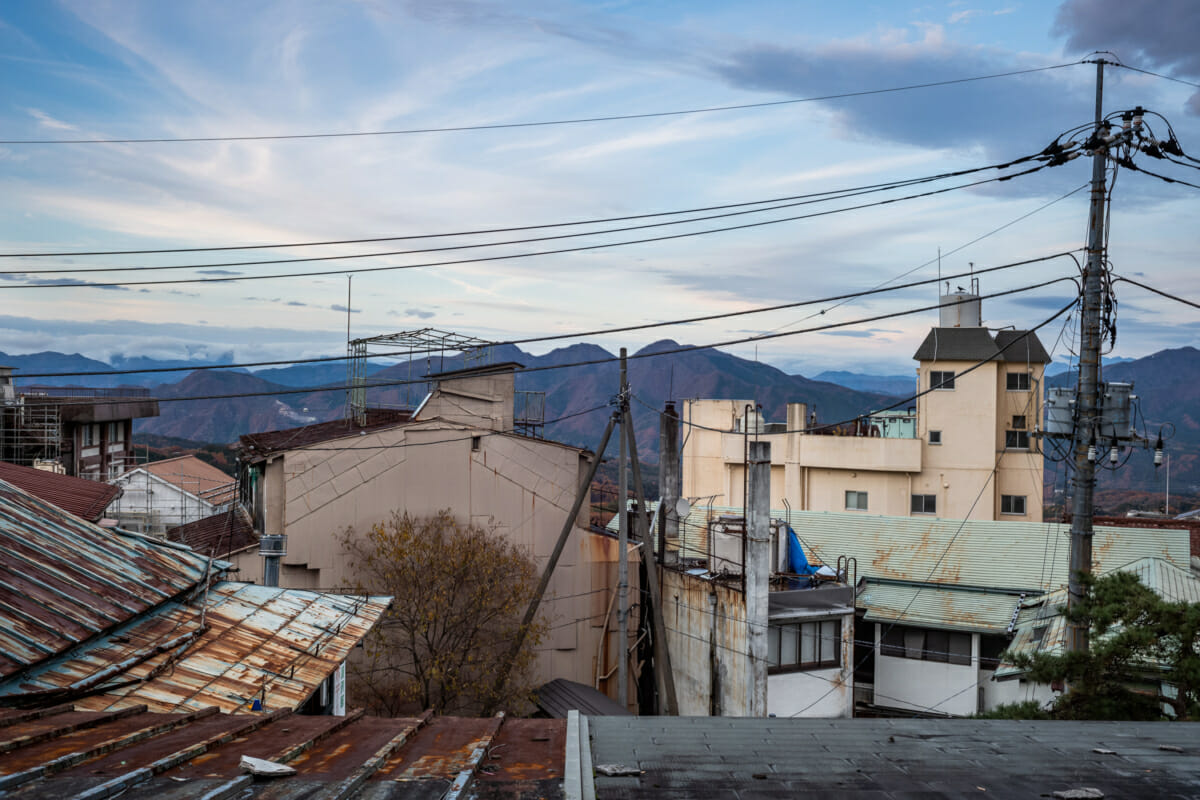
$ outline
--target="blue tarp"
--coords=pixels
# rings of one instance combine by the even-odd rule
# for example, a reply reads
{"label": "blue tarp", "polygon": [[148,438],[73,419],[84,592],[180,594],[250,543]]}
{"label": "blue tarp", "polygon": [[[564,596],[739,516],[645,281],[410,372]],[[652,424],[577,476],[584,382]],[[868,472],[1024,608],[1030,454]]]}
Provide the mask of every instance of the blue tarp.
{"label": "blue tarp", "polygon": [[786,525],[789,539],[788,546],[788,565],[790,573],[801,575],[814,575],[819,569],[810,565],[801,546],[797,535],[790,525]]}

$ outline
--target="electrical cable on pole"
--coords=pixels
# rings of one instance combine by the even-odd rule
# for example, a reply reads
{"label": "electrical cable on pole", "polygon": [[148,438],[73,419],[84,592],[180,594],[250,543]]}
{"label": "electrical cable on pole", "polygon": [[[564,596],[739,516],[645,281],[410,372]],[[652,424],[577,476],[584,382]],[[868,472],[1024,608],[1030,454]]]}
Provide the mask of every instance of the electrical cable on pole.
{"label": "electrical cable on pole", "polygon": [[619,522],[618,551],[618,691],[618,702],[624,708],[628,708],[628,679],[627,672],[628,650],[628,568],[627,559],[628,537],[628,438],[625,433],[629,423],[629,388],[627,380],[627,349],[622,347],[619,354],[620,364],[620,386],[618,396],[618,409],[621,431],[619,446],[617,514]]}
{"label": "electrical cable on pole", "polygon": [[[1107,281],[1105,251],[1104,221],[1107,148],[1102,110],[1104,58],[1096,57],[1096,76],[1095,122],[1091,140],[1093,162],[1088,244],[1080,318],[1081,332],[1074,442],[1075,458],[1068,593],[1068,613],[1078,608],[1084,596],[1084,576],[1091,574],[1094,501],[1098,390],[1100,375],[1100,334],[1102,291]],[[1068,621],[1067,651],[1088,651],[1088,630],[1085,622]]]}

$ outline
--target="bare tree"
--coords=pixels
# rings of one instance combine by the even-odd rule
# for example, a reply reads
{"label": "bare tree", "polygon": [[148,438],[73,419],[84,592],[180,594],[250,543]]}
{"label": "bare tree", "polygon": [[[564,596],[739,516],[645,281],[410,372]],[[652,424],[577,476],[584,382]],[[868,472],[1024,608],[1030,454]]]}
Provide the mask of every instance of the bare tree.
{"label": "bare tree", "polygon": [[528,706],[533,688],[531,671],[535,650],[548,629],[543,621],[533,623],[504,687],[497,690],[493,681],[537,583],[535,561],[510,540],[490,530],[459,522],[447,509],[425,518],[396,513],[388,522],[375,525],[362,537],[349,528],[341,535],[342,544],[356,578],[346,586],[358,593],[383,593],[395,597],[392,608],[366,641],[364,658],[350,665],[352,695],[373,713],[392,716],[430,707],[437,713],[472,714],[487,706],[518,710]]}

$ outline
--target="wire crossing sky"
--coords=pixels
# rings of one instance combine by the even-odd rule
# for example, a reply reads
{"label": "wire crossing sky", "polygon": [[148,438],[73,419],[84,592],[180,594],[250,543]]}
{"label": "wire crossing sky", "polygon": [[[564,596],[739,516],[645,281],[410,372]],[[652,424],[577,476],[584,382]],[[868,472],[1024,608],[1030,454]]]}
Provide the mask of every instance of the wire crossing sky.
{"label": "wire crossing sky", "polygon": [[[747,341],[727,349],[801,374],[833,369],[906,374],[913,346],[937,315],[886,315],[937,302],[937,276],[1079,249],[1086,225],[1086,158],[1000,182],[967,171],[1037,153],[1063,131],[1090,126],[1094,96],[1090,53],[1107,50],[1105,111],[1144,106],[1168,119],[1185,153],[1120,169],[1112,206],[1111,255],[1114,270],[1163,294],[1127,285],[1118,357],[1194,343],[1200,322],[1191,306],[1170,299],[1200,295],[1191,268],[1200,180],[1189,157],[1200,153],[1200,69],[1194,57],[1200,17],[1192,3],[1098,0],[1019,5],[985,2],[859,8],[777,2],[613,4],[553,0],[430,4],[303,1],[268,7],[221,0],[203,4],[14,0],[0,7],[0,54],[6,87],[0,122],[0,353],[54,350],[106,360],[122,355],[251,363],[337,354],[351,337],[433,327],[496,341],[540,339],[543,349],[572,343],[571,332],[619,328],[603,346],[637,349],[657,337],[648,322],[706,317],[686,330],[694,343]],[[746,319],[726,313],[924,279],[929,283],[820,308],[819,323],[880,320],[751,344],[748,337],[796,325],[799,314],[782,309]],[[1027,327],[1070,300],[1072,289],[1058,285],[985,301],[987,323]],[[968,187],[937,194],[911,180],[953,173]],[[1003,275],[985,275],[984,295],[1015,286]],[[866,193],[835,200],[830,193],[857,187]]]}

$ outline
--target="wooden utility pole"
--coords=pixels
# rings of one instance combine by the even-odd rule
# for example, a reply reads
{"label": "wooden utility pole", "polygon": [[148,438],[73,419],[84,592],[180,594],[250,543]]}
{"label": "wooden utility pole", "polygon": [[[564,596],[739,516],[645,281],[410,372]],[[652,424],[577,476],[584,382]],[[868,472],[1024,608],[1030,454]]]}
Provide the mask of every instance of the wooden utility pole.
{"label": "wooden utility pole", "polygon": [[[1096,63],[1095,125],[1092,140],[1092,172],[1089,229],[1080,326],[1080,349],[1074,449],[1075,464],[1073,493],[1068,609],[1076,608],[1084,596],[1083,575],[1091,573],[1092,559],[1095,466],[1100,409],[1098,402],[1100,374],[1100,329],[1102,296],[1106,266],[1104,222],[1107,147],[1103,139],[1103,118],[1102,105],[1104,60],[1098,56]],[[1085,651],[1089,648],[1087,624],[1069,623],[1067,645],[1068,651]]]}

